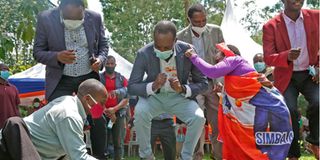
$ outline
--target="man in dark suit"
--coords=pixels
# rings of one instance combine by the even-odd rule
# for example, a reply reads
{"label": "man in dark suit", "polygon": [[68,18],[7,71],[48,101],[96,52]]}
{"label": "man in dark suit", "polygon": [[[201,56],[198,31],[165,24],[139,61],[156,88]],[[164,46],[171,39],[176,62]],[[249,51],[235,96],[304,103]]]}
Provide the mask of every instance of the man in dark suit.
{"label": "man in dark suit", "polygon": [[[208,86],[206,78],[203,75],[184,55],[185,51],[190,48],[189,44],[176,40],[176,27],[171,21],[161,21],[156,24],[154,31],[154,41],[139,50],[137,55],[129,81],[128,90],[130,95],[135,95],[139,96],[139,100],[135,108],[135,124],[139,146],[139,153],[141,158],[148,159],[154,159],[150,142],[150,138],[151,120],[155,117],[163,113],[169,113],[176,116],[188,125],[188,130],[181,155],[183,160],[188,160],[192,159],[193,151],[202,131],[205,120],[203,112],[199,107],[197,103],[189,98],[195,98],[196,95],[206,90]],[[188,83],[189,74],[192,77],[193,83]],[[144,81],[144,74],[148,75]]]}
{"label": "man in dark suit", "polygon": [[312,144],[312,148],[315,154],[319,154],[319,70],[319,10],[311,10],[301,9],[304,2],[304,0],[282,0],[286,9],[263,26],[263,41],[264,59],[267,65],[271,66],[275,66],[274,75],[274,85],[282,92],[284,96],[291,115],[292,125],[294,133],[294,137],[288,156],[291,159],[298,159],[300,156],[300,145],[298,144],[299,134],[299,130],[297,104],[297,98],[300,93],[304,95],[309,104],[307,111],[307,118],[309,119],[310,133],[306,140]]}
{"label": "man in dark suit", "polygon": [[80,83],[85,80],[91,78],[99,79],[98,70],[102,68],[108,52],[108,44],[105,36],[104,29],[101,17],[99,14],[85,9],[83,0],[61,0],[59,7],[45,11],[39,14],[37,24],[33,54],[37,62],[42,63],[46,65],[46,90],[45,95],[47,100],[51,101],[56,98],[65,95],[71,95],[77,92],[77,89]]}

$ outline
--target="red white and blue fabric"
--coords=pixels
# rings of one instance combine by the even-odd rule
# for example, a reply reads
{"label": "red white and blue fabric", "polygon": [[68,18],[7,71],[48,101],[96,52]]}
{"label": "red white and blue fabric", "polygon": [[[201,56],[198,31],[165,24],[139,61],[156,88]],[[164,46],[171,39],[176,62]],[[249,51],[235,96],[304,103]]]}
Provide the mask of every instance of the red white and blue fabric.
{"label": "red white and blue fabric", "polygon": [[218,113],[220,138],[223,142],[223,158],[230,160],[236,159],[243,160],[266,160],[270,159],[275,160],[285,159],[287,155],[293,136],[289,112],[283,98],[280,93],[276,88],[267,88],[261,85],[257,79],[259,75],[255,71],[241,76],[225,76],[225,91],[222,97]]}

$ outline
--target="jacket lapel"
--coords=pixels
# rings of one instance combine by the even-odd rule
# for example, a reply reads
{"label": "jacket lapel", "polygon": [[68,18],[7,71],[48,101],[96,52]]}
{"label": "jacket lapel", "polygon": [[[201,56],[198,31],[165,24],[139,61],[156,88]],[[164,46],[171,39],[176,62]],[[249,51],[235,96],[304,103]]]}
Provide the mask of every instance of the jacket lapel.
{"label": "jacket lapel", "polygon": [[[148,63],[152,65],[149,65],[153,67],[151,67],[152,69],[152,71],[156,72],[153,74],[148,73],[151,75],[155,75],[154,79],[156,79],[156,77],[160,72],[160,60],[157,56],[156,58],[156,52],[155,54],[154,50],[153,48],[150,56],[150,62],[152,63]],[[154,49],[154,44],[152,45],[153,47]],[[153,70],[154,69],[156,70]]]}
{"label": "jacket lapel", "polygon": [[182,76],[183,78],[184,66],[184,53],[182,53],[182,50],[178,44],[175,44],[175,49],[176,55],[175,59],[176,63],[177,75],[180,82],[181,82]]}
{"label": "jacket lapel", "polygon": [[89,53],[93,53],[93,50],[91,50],[95,47],[93,47],[91,42],[94,42],[94,33],[96,33],[95,29],[93,24],[94,24],[92,19],[90,15],[86,10],[85,13],[84,22],[83,24],[87,40],[88,45]]}
{"label": "jacket lapel", "polygon": [[312,45],[311,41],[309,44],[309,40],[313,39],[312,38],[312,35],[316,36],[314,35],[316,34],[314,29],[316,28],[309,26],[308,25],[312,24],[312,20],[310,15],[306,12],[305,13],[302,9],[302,12],[304,20],[304,27],[306,35],[307,50],[308,50],[309,57],[313,57],[311,56],[312,52],[312,48],[311,43]]}
{"label": "jacket lapel", "polygon": [[187,43],[192,44],[192,36],[191,29],[191,25],[189,25],[184,35],[184,39],[183,40]]}
{"label": "jacket lapel", "polygon": [[211,34],[208,34],[209,30],[208,32],[208,29],[205,30],[206,33],[202,34],[203,38],[203,44],[205,48],[204,52],[205,50],[205,53],[206,59],[211,59],[211,57],[206,57],[210,54],[206,54],[207,53],[209,53],[209,49],[210,45],[214,45],[207,42],[213,42],[209,39],[211,39]]}
{"label": "jacket lapel", "polygon": [[65,50],[66,49],[65,42],[65,34],[63,22],[61,18],[60,11],[58,8],[53,11],[53,19],[54,23],[52,23],[57,25],[54,27],[56,31],[56,33],[62,33],[60,34],[55,34],[56,37],[57,35],[57,41],[60,42],[61,46],[60,45],[61,49],[61,50]]}
{"label": "jacket lapel", "polygon": [[284,19],[282,14],[284,13],[281,13],[278,17],[276,21],[277,21],[277,28],[279,28],[279,31],[282,38],[284,42],[287,49],[290,49],[291,47],[290,41],[289,38],[288,33]]}

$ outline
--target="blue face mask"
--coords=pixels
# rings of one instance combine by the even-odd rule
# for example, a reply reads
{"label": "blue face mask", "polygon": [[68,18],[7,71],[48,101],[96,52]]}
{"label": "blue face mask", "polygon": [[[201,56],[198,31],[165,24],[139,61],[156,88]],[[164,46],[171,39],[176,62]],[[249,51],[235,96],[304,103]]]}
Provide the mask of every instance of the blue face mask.
{"label": "blue face mask", "polygon": [[263,62],[256,62],[258,63],[254,63],[254,67],[257,72],[262,72],[266,67],[265,63]]}
{"label": "blue face mask", "polygon": [[163,52],[155,48],[154,49],[154,50],[156,54],[157,57],[163,60],[165,60],[171,56],[173,52],[172,50],[163,51]]}
{"label": "blue face mask", "polygon": [[6,81],[7,81],[10,75],[9,71],[5,70],[4,71],[0,71],[0,78],[1,78]]}

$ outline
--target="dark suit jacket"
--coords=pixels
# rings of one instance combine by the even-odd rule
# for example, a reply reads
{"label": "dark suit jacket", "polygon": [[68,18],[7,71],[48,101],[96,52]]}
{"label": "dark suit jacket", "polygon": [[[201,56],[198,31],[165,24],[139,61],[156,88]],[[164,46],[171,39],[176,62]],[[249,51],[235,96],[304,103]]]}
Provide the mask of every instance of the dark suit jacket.
{"label": "dark suit jacket", "polygon": [[[46,65],[46,91],[45,93],[47,99],[53,92],[61,78],[63,73],[64,65],[57,60],[57,53],[63,50],[66,50],[64,32],[64,26],[60,18],[60,10],[57,8],[49,10],[42,12],[38,15],[36,33],[34,42],[33,55],[36,61]],[[107,40],[105,36],[104,29],[101,17],[98,13],[92,12],[94,11],[85,10],[84,24],[83,23],[88,43],[88,46],[90,57],[92,56],[92,53],[102,61],[102,64],[104,64],[108,50],[108,45]]]}
{"label": "dark suit jacket", "polygon": [[[133,69],[129,79],[128,90],[130,95],[135,95],[145,97],[149,96],[147,94],[146,87],[148,83],[155,81],[156,77],[160,72],[160,59],[156,55],[154,51],[154,42],[148,44],[144,47],[139,50],[133,66]],[[207,81],[205,77],[192,63],[184,54],[186,50],[190,48],[188,44],[181,41],[177,41],[175,45],[176,54],[176,58],[177,76],[181,84],[185,85],[188,81],[189,76],[191,73],[193,83],[187,84],[190,86],[192,93],[192,98],[198,94],[206,90],[208,86]],[[143,80],[145,72],[147,76],[145,80]]]}
{"label": "dark suit jacket", "polygon": [[[285,22],[282,13],[274,18],[268,21],[263,27],[263,43],[264,59],[267,65],[271,66],[275,66],[274,73],[274,84],[283,94],[286,89],[291,79],[292,74],[293,70],[293,62],[289,62],[287,58],[290,50],[291,46]],[[304,18],[304,26],[306,34],[308,54],[309,56],[309,64],[318,66],[319,58],[318,51],[319,53],[319,10],[301,10]]]}

